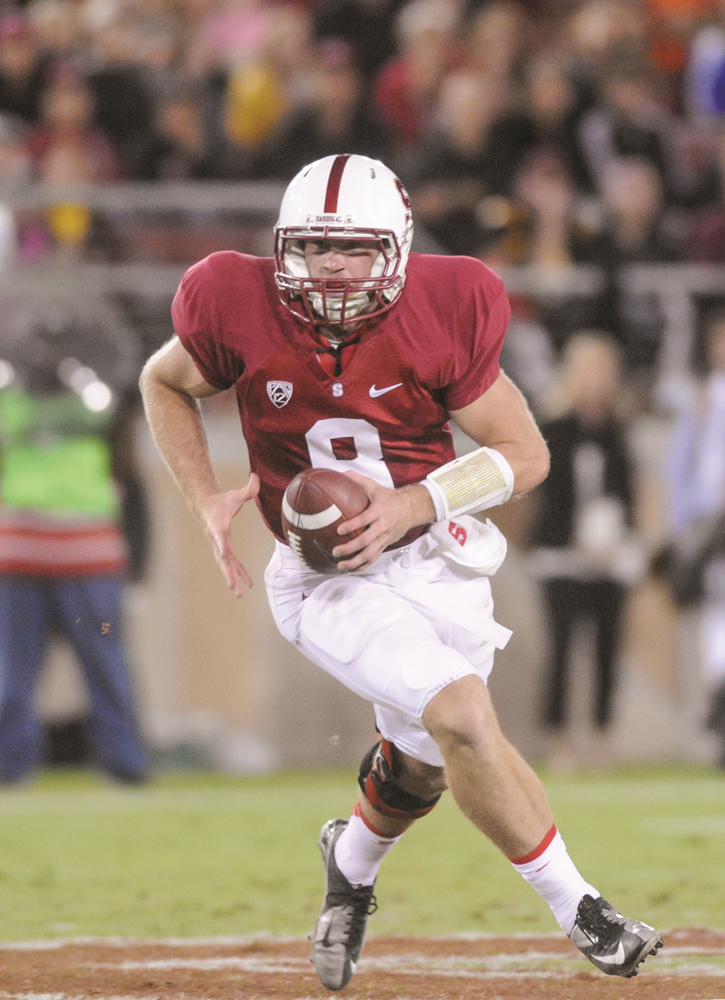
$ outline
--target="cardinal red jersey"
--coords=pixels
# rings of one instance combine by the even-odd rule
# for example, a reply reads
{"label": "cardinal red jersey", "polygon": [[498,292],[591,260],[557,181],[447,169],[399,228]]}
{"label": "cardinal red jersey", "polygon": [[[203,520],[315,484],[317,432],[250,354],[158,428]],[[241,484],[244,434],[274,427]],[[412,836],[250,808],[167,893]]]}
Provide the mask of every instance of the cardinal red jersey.
{"label": "cardinal red jersey", "polygon": [[411,254],[402,295],[389,311],[362,324],[354,335],[361,338],[337,375],[332,365],[321,365],[319,352],[328,344],[282,305],[274,282],[274,260],[225,251],[207,257],[187,271],[174,298],[172,312],[176,333],[209,384],[221,390],[235,385],[251,468],[262,480],[258,503],[263,517],[276,536],[283,539],[280,515],[283,491],[295,475],[310,466],[355,471],[391,488],[415,483],[454,457],[448,413],[472,403],[490,387],[499,374],[498,356],[511,313],[501,279],[473,258]]}

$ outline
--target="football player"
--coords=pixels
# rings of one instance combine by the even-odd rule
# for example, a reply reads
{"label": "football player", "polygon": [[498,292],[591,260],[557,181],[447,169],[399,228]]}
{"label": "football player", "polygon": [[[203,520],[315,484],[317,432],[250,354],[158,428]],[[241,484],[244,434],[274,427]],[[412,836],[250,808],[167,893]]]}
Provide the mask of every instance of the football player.
{"label": "football player", "polygon": [[[497,362],[510,314],[504,283],[482,263],[472,258],[410,254],[413,224],[409,199],[399,179],[384,164],[360,155],[338,155],[309,164],[291,181],[281,204],[274,258],[263,259],[228,251],[213,254],[186,271],[171,308],[176,336],[147,362],[141,381],[150,426],[163,457],[207,534],[225,580],[239,597],[252,582],[231,546],[230,521],[244,503],[253,498],[278,542],[266,578],[272,611],[281,633],[314,662],[374,704],[380,739],[361,762],[358,801],[351,818],[326,821],[319,839],[325,873],[325,899],[312,936],[312,956],[319,978],[331,991],[344,987],[356,969],[380,862],[411,824],[431,810],[447,787],[464,814],[492,840],[549,905],[561,927],[597,968],[610,975],[634,976],[645,957],[663,945],[657,930],[619,914],[575,868],[556,828],[540,781],[501,732],[486,684],[495,650],[510,634],[493,620],[489,577],[502,561],[506,544],[497,529],[470,516],[535,487],[548,473],[548,451],[522,396]],[[312,466],[345,471],[366,489],[371,506],[337,530],[363,532],[333,551],[340,571],[326,575],[309,570],[284,542],[280,511],[286,487],[297,473]],[[235,385],[252,472],[244,489],[221,492],[210,463],[197,400]],[[449,425],[451,417],[480,447],[456,460]]]}

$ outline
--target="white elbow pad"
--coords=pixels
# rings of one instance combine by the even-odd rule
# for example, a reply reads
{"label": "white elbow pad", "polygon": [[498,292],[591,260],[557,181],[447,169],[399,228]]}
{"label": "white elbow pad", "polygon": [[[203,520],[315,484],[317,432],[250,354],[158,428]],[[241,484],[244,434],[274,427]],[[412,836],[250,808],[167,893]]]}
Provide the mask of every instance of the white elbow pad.
{"label": "white elbow pad", "polygon": [[514,474],[506,458],[498,451],[489,447],[482,447],[431,472],[422,483],[431,495],[436,511],[437,520],[445,520],[464,514],[478,512],[506,502],[513,494]]}

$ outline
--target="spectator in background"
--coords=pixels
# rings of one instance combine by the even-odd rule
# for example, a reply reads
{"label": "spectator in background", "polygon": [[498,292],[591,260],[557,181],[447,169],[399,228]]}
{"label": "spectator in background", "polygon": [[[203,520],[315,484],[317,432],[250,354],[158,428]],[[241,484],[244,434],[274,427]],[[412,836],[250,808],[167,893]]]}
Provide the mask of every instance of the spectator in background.
{"label": "spectator in background", "polygon": [[526,66],[523,97],[520,105],[508,110],[493,125],[490,144],[494,154],[489,172],[489,188],[493,193],[510,195],[518,171],[524,160],[533,150],[546,151],[556,155],[562,162],[576,191],[590,191],[589,175],[580,144],[577,139],[577,125],[581,110],[575,86],[559,60],[552,53],[532,59]]}
{"label": "spectator in background", "polygon": [[218,154],[210,148],[202,117],[202,108],[197,89],[190,84],[179,84],[176,90],[171,90],[160,99],[155,114],[153,128],[144,157],[138,163],[136,175],[139,180],[208,180],[218,178],[223,165]]}
{"label": "spectator in background", "polygon": [[[311,20],[307,12],[285,5],[268,11],[259,48],[254,56],[232,67],[228,75],[225,92],[222,133],[219,137],[220,148],[226,148],[226,174],[233,177],[263,176],[269,167],[268,149],[296,116],[316,100],[316,70],[312,65],[312,51],[310,46]],[[318,96],[330,104],[334,95],[327,94]],[[279,177],[279,166],[271,172]]]}
{"label": "spectator in background", "polygon": [[673,263],[683,258],[684,237],[679,214],[666,208],[661,178],[655,166],[643,157],[619,157],[609,162],[601,172],[602,198],[602,215],[599,223],[579,232],[575,247],[576,260],[598,264],[605,274],[605,288],[600,303],[600,323],[615,335],[624,353],[624,363],[630,385],[636,386],[641,399],[646,401],[654,380],[665,321],[659,296],[628,287],[624,279],[626,266],[635,263]]}
{"label": "spectator in background", "polygon": [[24,183],[30,179],[32,168],[32,161],[25,142],[25,129],[21,120],[13,115],[0,114],[0,185],[7,187]]}
{"label": "spectator in background", "polygon": [[592,230],[590,240],[584,239],[576,246],[579,259],[592,260],[603,265],[620,264],[626,262],[675,262],[682,257],[682,230],[678,224],[680,217],[667,208],[660,174],[655,165],[645,157],[633,156],[622,156],[609,161],[601,172],[602,191],[601,195],[602,219],[600,230]]}
{"label": "spectator in background", "polygon": [[371,79],[386,61],[394,57],[396,53],[394,26],[397,13],[402,5],[401,0],[321,0],[313,9],[315,38],[319,40],[331,39],[344,39],[354,49],[356,65],[366,80]]}
{"label": "spectator in background", "polygon": [[80,16],[82,8],[70,0],[33,0],[24,8],[40,50],[52,62],[73,60],[82,50],[86,39],[83,33]]}
{"label": "spectator in background", "polygon": [[709,318],[706,329],[706,345],[709,373],[692,404],[684,408],[675,428],[668,468],[670,510],[675,549],[673,568],[676,596],[682,605],[700,604],[702,609],[700,629],[700,652],[709,707],[708,725],[720,739],[719,764],[725,768],[725,312],[719,310]]}
{"label": "spectator in background", "polygon": [[93,49],[93,68],[86,78],[93,97],[93,124],[113,146],[115,156],[125,177],[135,177],[137,166],[147,147],[154,114],[153,96],[141,67],[134,60],[137,37],[133,24],[117,19],[95,34]]}
{"label": "spectator in background", "polygon": [[516,190],[519,197],[530,213],[530,220],[527,262],[546,268],[570,266],[573,262],[572,247],[572,224],[575,193],[571,177],[560,155],[554,150],[544,146],[532,151],[524,162],[516,178]]}
{"label": "spectator in background", "polygon": [[181,25],[170,17],[155,16],[134,25],[133,33],[135,39],[133,57],[135,63],[139,66],[145,87],[154,106],[189,79],[182,67],[182,48]]}
{"label": "spectator in background", "polygon": [[647,159],[659,173],[665,199],[669,202],[676,202],[688,193],[690,178],[683,176],[681,160],[678,156],[679,122],[663,105],[657,91],[657,81],[649,68],[642,63],[640,52],[624,59],[616,55],[601,77],[600,86],[601,100],[583,116],[579,125],[579,140],[596,190],[603,194],[606,170],[615,159],[633,156]]}
{"label": "spectator in background", "polygon": [[479,75],[467,69],[448,74],[443,82],[436,110],[436,127],[430,131],[429,140],[416,165],[411,167],[411,196],[417,216],[426,228],[449,253],[475,255],[486,250],[488,234],[478,221],[477,208],[482,198],[489,194],[489,180],[498,152],[491,139],[491,131],[500,109],[500,95]]}
{"label": "spectator in background", "polygon": [[677,27],[681,38],[680,106],[694,119],[701,122],[716,119],[725,113],[725,26],[723,22],[723,12],[712,5],[707,17],[697,17],[693,3],[680,5]]}
{"label": "spectator in background", "polygon": [[197,2],[190,5],[192,9],[185,14],[191,23],[187,33],[188,59],[187,68],[193,76],[216,70],[225,72],[234,67],[243,65],[255,59],[263,49],[270,7],[256,0],[221,0],[221,2]]}
{"label": "spectator in background", "polygon": [[458,23],[458,8],[453,0],[412,0],[401,9],[397,22],[397,30],[399,41],[399,54],[379,71],[373,82],[374,105],[381,119],[398,145],[398,156],[403,156],[417,145],[424,142],[442,82],[453,61]]}
{"label": "spectator in background", "polygon": [[725,264],[725,166],[725,129],[721,129],[715,136],[715,154],[716,174],[713,195],[709,203],[698,208],[693,214],[692,224],[687,241],[687,259],[693,262],[708,264]]}
{"label": "spectator in background", "polygon": [[105,134],[93,126],[94,99],[88,84],[68,63],[55,68],[53,77],[43,95],[41,120],[28,136],[28,148],[33,158],[37,179],[48,183],[67,184],[112,182],[120,179],[121,171],[112,146]]}
{"label": "spectator in background", "polygon": [[525,48],[528,23],[524,8],[514,0],[495,0],[480,7],[466,23],[465,52],[466,65],[481,76],[486,85],[502,97],[504,110],[515,105],[521,93],[523,78],[523,53]]}
{"label": "spectator in background", "polygon": [[212,146],[224,156],[224,175],[234,178],[255,177],[257,155],[281,126],[287,116],[308,98],[309,44],[312,29],[310,14],[302,7],[289,4],[272,5],[244,0],[228,0],[224,3],[197,6],[185,11],[188,26],[186,51],[182,63],[188,76],[202,85],[206,93],[206,117]]}
{"label": "spectator in background", "polygon": [[599,81],[606,76],[609,67],[625,61],[630,64],[633,59],[645,60],[649,41],[647,34],[648,25],[642,6],[629,0],[586,0],[572,4],[568,18],[563,21],[559,38],[567,50],[569,67],[577,89],[583,108],[591,108],[599,99]]}
{"label": "spectator in background", "polygon": [[687,86],[688,64],[691,60],[692,39],[698,29],[716,13],[711,0],[644,0],[651,31],[651,43],[649,53],[649,60],[656,70],[666,96],[668,106],[678,114],[683,114],[687,101],[686,94]]}
{"label": "spectator in background", "polygon": [[[498,215],[503,226],[502,234],[488,259],[494,267],[509,264],[528,264],[534,266],[537,293],[529,297],[527,313],[535,300],[534,314],[547,329],[552,345],[558,355],[568,339],[576,330],[597,325],[601,307],[598,283],[573,274],[572,266],[576,261],[575,249],[582,206],[565,163],[554,147],[543,146],[531,150],[524,159],[513,183],[514,197],[510,199],[494,198],[483,199],[477,215],[493,229]],[[514,312],[518,311],[523,303],[514,299]]]}
{"label": "spectator in background", "polygon": [[122,600],[126,549],[120,526],[119,482],[114,480],[114,451],[120,460],[116,467],[128,485],[126,501],[136,503],[130,517],[137,538],[144,519],[137,482],[122,444],[128,413],[122,404],[123,394],[133,384],[137,360],[130,339],[105,335],[98,322],[85,327],[73,316],[52,312],[3,348],[6,358],[0,365],[4,387],[0,392],[0,448],[3,468],[0,501],[0,784],[15,784],[27,778],[43,759],[42,733],[34,708],[34,693],[51,630],[58,630],[77,652],[91,701],[90,733],[96,761],[103,771],[122,783],[137,784],[147,779],[148,759],[139,735],[123,641]]}
{"label": "spectator in background", "polygon": [[[553,408],[559,415],[541,425],[551,453],[551,466],[549,476],[536,493],[538,508],[530,539],[535,551],[533,567],[541,579],[550,628],[551,649],[544,679],[542,717],[544,725],[557,737],[552,762],[564,766],[580,763],[564,731],[569,716],[570,660],[574,630],[583,621],[594,631],[594,681],[591,719],[599,733],[605,735],[612,721],[623,611],[628,587],[640,565],[628,543],[635,515],[632,475],[621,411],[622,390],[618,349],[612,339],[598,332],[582,332],[570,339],[564,351],[561,378]],[[606,739],[598,750],[606,754]]]}
{"label": "spectator in background", "polygon": [[387,156],[391,144],[387,132],[370,110],[363,86],[362,77],[354,62],[352,49],[343,40],[328,40],[318,44],[313,96],[309,103],[291,114],[263,155],[259,172],[267,176],[290,179],[306,164],[324,156],[336,154],[342,149],[380,159]]}
{"label": "spectator in background", "polygon": [[29,125],[36,124],[40,117],[44,90],[47,84],[51,60],[39,48],[35,34],[24,15],[18,12],[9,12],[0,16],[0,113],[13,114]]}

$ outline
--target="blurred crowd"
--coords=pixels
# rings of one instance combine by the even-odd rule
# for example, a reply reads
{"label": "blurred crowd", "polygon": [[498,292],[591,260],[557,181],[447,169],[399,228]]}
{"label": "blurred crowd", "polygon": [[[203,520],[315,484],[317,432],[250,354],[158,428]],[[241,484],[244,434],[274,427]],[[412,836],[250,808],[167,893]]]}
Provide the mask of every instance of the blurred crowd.
{"label": "blurred crowd", "polygon": [[[556,354],[574,331],[588,326],[609,330],[621,344],[630,381],[646,383],[659,349],[663,322],[655,296],[624,295],[617,282],[618,269],[631,262],[725,262],[725,2],[718,0],[219,0],[33,0],[0,4],[0,192],[34,181],[59,184],[186,180],[289,180],[307,161],[345,149],[381,158],[396,170],[410,191],[416,219],[432,241],[427,249],[478,255],[498,267],[528,263],[556,269],[569,264],[595,264],[606,278],[597,296],[561,298],[543,319]],[[90,242],[113,260],[115,235],[77,206],[64,206],[41,222],[34,216],[19,220],[19,261],[43,259],[49,238],[72,243],[92,229]],[[199,244],[185,264],[212,249]]]}
{"label": "blurred crowd", "polygon": [[33,180],[58,183],[190,179],[290,179],[305,162],[348,149],[382,158],[397,170],[412,192],[417,216],[447,251],[490,255],[511,262],[723,260],[722,174],[725,161],[725,4],[717,0],[195,0],[31,0],[0,4],[0,184]]}

